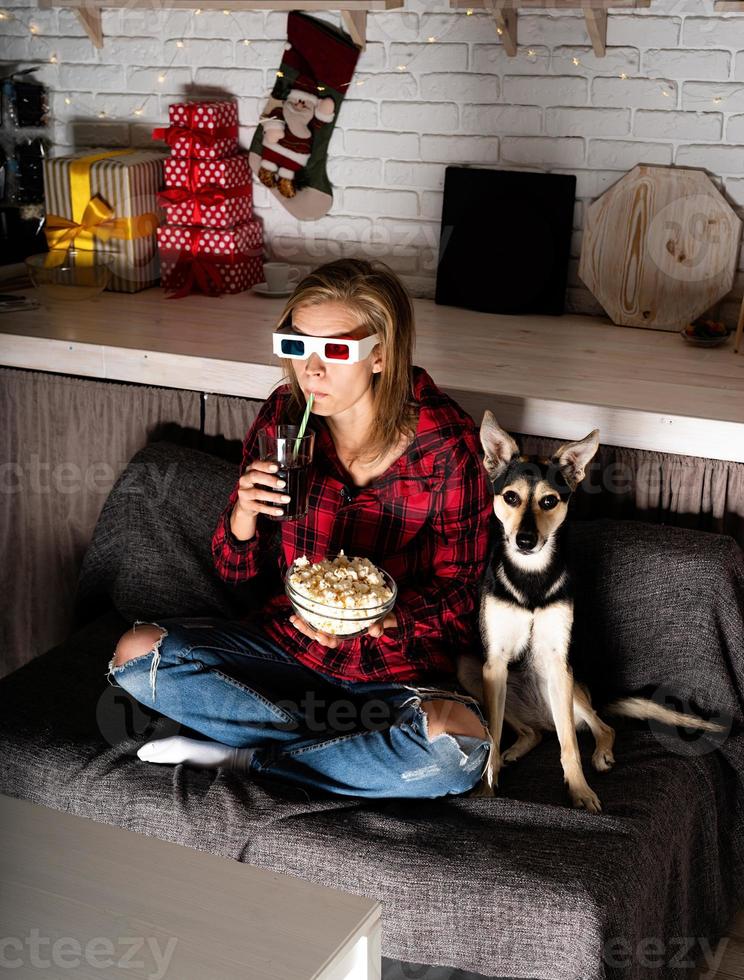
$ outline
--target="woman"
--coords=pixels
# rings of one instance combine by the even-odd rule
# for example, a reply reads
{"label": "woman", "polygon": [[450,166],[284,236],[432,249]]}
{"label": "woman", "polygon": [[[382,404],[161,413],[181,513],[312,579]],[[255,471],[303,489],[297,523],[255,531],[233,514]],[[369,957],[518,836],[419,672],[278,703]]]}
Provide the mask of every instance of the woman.
{"label": "woman", "polygon": [[[177,736],[146,743],[137,754],[146,761],[230,767],[270,775],[340,794],[375,797],[459,795],[476,785],[486,764],[490,740],[481,709],[455,680],[456,653],[477,643],[476,603],[487,554],[492,498],[480,458],[476,425],[412,360],[414,333],[412,302],[398,278],[385,263],[346,259],[326,264],[302,280],[287,303],[279,327],[300,336],[378,340],[367,356],[352,364],[325,359],[326,351],[282,362],[288,379],[263,404],[245,439],[241,474],[214,532],[212,548],[217,574],[230,585],[252,580],[269,599],[246,620],[176,619],[150,624],[138,623],[120,639],[108,675],[139,701],[209,737],[206,741]],[[285,570],[300,554],[317,561],[341,551],[361,555],[388,570],[398,586],[396,605],[386,619],[359,637],[345,639],[318,632],[293,612],[282,586]],[[311,392],[315,395],[309,425],[316,432],[308,514],[297,521],[273,521],[288,499],[271,463],[258,460],[258,431],[300,418]]]}

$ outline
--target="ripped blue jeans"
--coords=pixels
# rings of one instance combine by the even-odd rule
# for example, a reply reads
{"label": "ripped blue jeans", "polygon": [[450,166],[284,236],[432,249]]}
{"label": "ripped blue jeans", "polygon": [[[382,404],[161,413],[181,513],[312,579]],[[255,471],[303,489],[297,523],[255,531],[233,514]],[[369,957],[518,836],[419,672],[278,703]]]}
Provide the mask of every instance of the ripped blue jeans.
{"label": "ripped blue jeans", "polygon": [[423,687],[400,683],[344,681],[303,665],[283,650],[255,624],[208,617],[164,619],[157,623],[134,622],[161,628],[162,635],[150,651],[115,667],[112,656],[107,674],[109,683],[126,689],[138,702],[225,745],[254,748],[250,771],[340,794],[364,797],[434,797],[462,794],[478,785],[492,747],[491,739],[442,732],[430,740],[422,702],[436,697],[466,703],[488,729],[479,705],[454,679],[440,687]]}

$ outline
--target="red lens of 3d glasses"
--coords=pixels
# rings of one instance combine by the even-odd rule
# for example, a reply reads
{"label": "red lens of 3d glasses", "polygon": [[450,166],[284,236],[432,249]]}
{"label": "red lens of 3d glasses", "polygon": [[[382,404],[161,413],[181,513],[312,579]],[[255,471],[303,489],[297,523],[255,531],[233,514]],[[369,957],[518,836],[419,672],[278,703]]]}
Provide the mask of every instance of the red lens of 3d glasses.
{"label": "red lens of 3d glasses", "polygon": [[339,360],[348,360],[350,356],[350,353],[348,344],[340,343],[329,343],[325,345],[325,354],[328,359]]}

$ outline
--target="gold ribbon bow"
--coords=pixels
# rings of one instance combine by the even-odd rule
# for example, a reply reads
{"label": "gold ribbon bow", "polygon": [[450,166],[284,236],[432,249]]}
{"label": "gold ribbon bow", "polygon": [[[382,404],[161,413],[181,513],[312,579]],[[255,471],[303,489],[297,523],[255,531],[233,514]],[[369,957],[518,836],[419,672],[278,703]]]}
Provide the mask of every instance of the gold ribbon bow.
{"label": "gold ribbon bow", "polygon": [[88,201],[80,222],[75,222],[57,215],[47,215],[46,230],[47,241],[50,249],[67,249],[74,243],[76,248],[89,251],[94,248],[93,241],[95,236],[105,242],[110,238],[130,239],[151,233],[156,226],[155,216],[148,214],[133,218],[114,218],[115,212],[101,197],[95,196]]}

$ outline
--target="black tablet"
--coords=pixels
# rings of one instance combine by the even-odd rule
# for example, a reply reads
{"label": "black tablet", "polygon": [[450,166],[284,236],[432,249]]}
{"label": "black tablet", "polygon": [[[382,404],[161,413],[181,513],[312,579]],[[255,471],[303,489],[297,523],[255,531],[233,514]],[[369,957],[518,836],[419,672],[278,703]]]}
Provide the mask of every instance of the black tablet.
{"label": "black tablet", "polygon": [[449,166],[446,170],[435,299],[436,303],[493,313],[514,314],[524,313],[563,315],[575,200],[576,176],[572,175]]}

